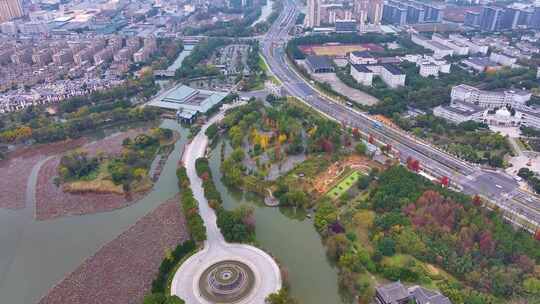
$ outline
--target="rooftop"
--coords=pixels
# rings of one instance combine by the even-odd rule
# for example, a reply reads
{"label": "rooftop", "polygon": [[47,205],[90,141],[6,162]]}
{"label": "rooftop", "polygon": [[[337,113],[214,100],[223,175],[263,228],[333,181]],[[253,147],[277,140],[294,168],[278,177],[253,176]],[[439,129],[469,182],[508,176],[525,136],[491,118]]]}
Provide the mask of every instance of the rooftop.
{"label": "rooftop", "polygon": [[453,50],[447,46],[435,41],[429,41],[430,44],[435,47],[442,50]]}
{"label": "rooftop", "polygon": [[364,73],[371,73],[373,72],[364,65],[361,65],[355,64],[351,66],[359,72]]}
{"label": "rooftop", "polygon": [[150,106],[153,106],[177,111],[180,116],[184,118],[191,118],[199,112],[203,113],[209,110],[213,106],[219,103],[225,98],[227,94],[222,92],[215,92],[211,91],[194,89],[184,85],[181,85],[165,93],[164,95],[149,103]]}
{"label": "rooftop", "polygon": [[311,55],[306,57],[306,61],[314,68],[319,69],[332,69],[333,67],[332,63],[329,58],[328,56],[321,56]]}
{"label": "rooftop", "polygon": [[485,66],[497,66],[498,64],[490,60],[489,57],[472,57],[465,59],[464,62],[466,61],[476,65]]}
{"label": "rooftop", "polygon": [[412,292],[411,293],[415,299],[417,304],[452,304],[452,303],[448,298],[437,292],[417,286],[412,288]]}
{"label": "rooftop", "polygon": [[464,116],[468,116],[481,112],[482,112],[486,110],[476,105],[469,103],[465,103],[457,101],[453,101],[451,105],[444,106],[440,106],[447,111]]}
{"label": "rooftop", "polygon": [[374,58],[374,56],[368,51],[353,51],[352,54],[357,57],[366,58]]}
{"label": "rooftop", "polygon": [[409,296],[409,294],[406,288],[399,282],[396,282],[385,285],[376,288],[378,294],[384,299],[386,303],[395,303],[399,300],[407,299]]}
{"label": "rooftop", "polygon": [[390,64],[386,63],[381,65],[389,72],[394,75],[403,75],[404,73],[396,66],[392,64]]}

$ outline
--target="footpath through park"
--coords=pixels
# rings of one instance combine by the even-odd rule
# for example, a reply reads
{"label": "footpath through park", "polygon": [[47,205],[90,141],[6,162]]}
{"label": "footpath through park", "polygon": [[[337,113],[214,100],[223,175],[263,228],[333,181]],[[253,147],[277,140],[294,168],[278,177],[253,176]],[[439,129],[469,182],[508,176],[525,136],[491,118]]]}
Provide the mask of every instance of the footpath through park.
{"label": "footpath through park", "polygon": [[200,214],[204,221],[207,232],[207,239],[204,244],[204,248],[186,260],[174,275],[171,288],[171,293],[180,297],[188,304],[212,304],[202,296],[199,286],[200,279],[206,269],[219,262],[226,261],[238,261],[248,266],[253,272],[255,281],[251,292],[240,301],[235,301],[236,304],[261,304],[265,302],[265,298],[270,294],[278,291],[282,285],[280,269],[271,256],[256,247],[242,244],[226,243],[217,225],[215,212],[210,207],[205,197],[201,179],[197,175],[195,163],[198,158],[205,156],[208,143],[208,138],[205,134],[206,129],[212,124],[220,121],[225,116],[224,109],[205,124],[184,151],[183,161],[189,178],[194,197],[198,202]]}

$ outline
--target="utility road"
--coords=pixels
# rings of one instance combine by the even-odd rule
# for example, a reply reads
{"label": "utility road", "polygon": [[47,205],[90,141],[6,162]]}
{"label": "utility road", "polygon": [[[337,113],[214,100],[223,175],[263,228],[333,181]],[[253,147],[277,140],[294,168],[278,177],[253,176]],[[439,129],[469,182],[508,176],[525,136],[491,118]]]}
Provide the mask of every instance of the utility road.
{"label": "utility road", "polygon": [[518,183],[510,176],[504,172],[493,170],[485,170],[476,165],[471,164],[414,137],[401,130],[382,124],[376,123],[369,115],[355,110],[324,95],[296,72],[289,61],[285,52],[286,43],[290,38],[289,33],[294,24],[299,12],[295,2],[291,0],[286,0],[284,4],[284,9],[261,42],[263,56],[272,72],[283,84],[284,89],[291,95],[301,99],[310,106],[325,115],[373,137],[382,142],[392,145],[393,149],[399,151],[400,160],[404,163],[408,157],[419,160],[423,170],[438,178],[446,176],[459,188],[465,193],[473,195],[478,194],[488,198],[497,204],[499,208],[504,209],[512,221],[519,223],[525,220],[533,224],[540,223],[540,200],[535,196],[520,189]]}

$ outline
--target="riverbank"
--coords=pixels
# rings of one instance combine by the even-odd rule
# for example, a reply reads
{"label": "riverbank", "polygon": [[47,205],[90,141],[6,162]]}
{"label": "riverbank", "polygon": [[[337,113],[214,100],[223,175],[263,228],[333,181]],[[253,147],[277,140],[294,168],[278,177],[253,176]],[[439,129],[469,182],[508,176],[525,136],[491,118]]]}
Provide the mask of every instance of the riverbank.
{"label": "riverbank", "polygon": [[[35,218],[38,220],[47,220],[59,217],[77,215],[90,214],[111,211],[117,209],[123,208],[135,203],[145,195],[152,189],[151,182],[144,190],[131,192],[127,195],[122,193],[89,191],[84,193],[70,192],[66,191],[65,186],[55,184],[55,179],[58,175],[58,169],[61,159],[61,155],[57,155],[44,163],[39,171],[35,191],[36,204],[35,209]],[[133,138],[146,130],[138,128],[114,134],[101,140],[84,145],[82,149],[87,152],[90,157],[94,157],[100,153],[104,153],[109,156],[115,156],[120,155],[124,149],[122,144],[125,138]],[[152,177],[156,181],[161,171],[161,167],[167,158],[164,154],[159,163],[161,164]],[[170,142],[176,142],[180,135],[174,131],[174,135]]]}
{"label": "riverbank", "polygon": [[41,145],[24,148],[10,154],[7,159],[0,161],[0,208],[9,209],[21,209],[25,207],[27,181],[34,167],[41,161],[52,155],[64,152],[81,146],[88,141],[84,137],[76,140],[70,140],[51,144]]}
{"label": "riverbank", "polygon": [[248,296],[236,303],[264,303],[265,299],[269,294],[277,292],[282,287],[281,273],[277,264],[267,253],[253,246],[226,242],[217,225],[215,211],[210,207],[204,192],[201,178],[197,174],[195,163],[197,159],[205,156],[208,145],[208,138],[205,133],[206,129],[212,124],[220,121],[224,116],[223,110],[211,118],[201,129],[186,148],[183,159],[190,182],[194,197],[199,203],[199,212],[206,226],[207,236],[204,248],[184,262],[174,276],[171,288],[171,293],[180,297],[188,303],[207,303],[202,298],[200,291],[196,290],[196,279],[200,277],[201,273],[215,263],[228,260],[238,261],[247,265],[254,273],[256,287]]}
{"label": "riverbank", "polygon": [[72,304],[107,303],[140,303],[144,295],[150,291],[152,281],[156,275],[160,264],[168,250],[172,250],[179,244],[188,239],[185,221],[178,202],[179,198],[176,196],[163,203],[152,212],[146,215],[139,220],[125,232],[104,246],[95,254],[82,263],[78,268],[52,289],[45,297],[40,300],[38,304],[49,304],[68,303]]}

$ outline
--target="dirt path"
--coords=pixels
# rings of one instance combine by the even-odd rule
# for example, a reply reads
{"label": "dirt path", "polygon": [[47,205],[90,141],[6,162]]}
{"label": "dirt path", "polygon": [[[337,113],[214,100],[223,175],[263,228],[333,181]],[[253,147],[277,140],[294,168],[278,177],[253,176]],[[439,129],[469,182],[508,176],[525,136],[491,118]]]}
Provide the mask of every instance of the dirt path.
{"label": "dirt path", "polygon": [[35,166],[51,155],[55,155],[81,146],[87,140],[83,139],[78,139],[50,144],[21,148],[9,155],[7,159],[0,162],[0,208],[11,209],[21,209],[25,207],[26,197],[29,179]]}

